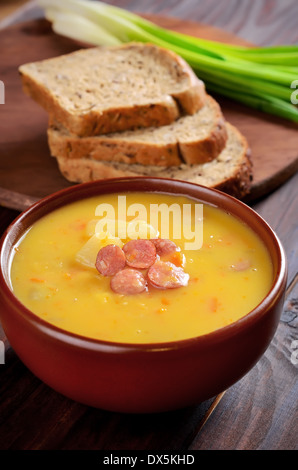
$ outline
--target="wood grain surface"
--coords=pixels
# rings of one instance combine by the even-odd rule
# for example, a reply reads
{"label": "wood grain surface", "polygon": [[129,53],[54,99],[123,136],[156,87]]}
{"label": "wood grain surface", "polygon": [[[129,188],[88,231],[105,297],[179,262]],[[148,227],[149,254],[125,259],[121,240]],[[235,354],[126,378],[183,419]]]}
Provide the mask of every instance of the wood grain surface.
{"label": "wood grain surface", "polygon": [[21,7],[28,3],[28,0],[2,0],[1,2],[0,15],[0,22],[13,13]]}
{"label": "wood grain surface", "polygon": [[[297,353],[298,327],[297,316],[298,294],[297,281],[298,229],[297,218],[298,196],[298,176],[295,175],[277,189],[253,204],[253,208],[270,224],[280,238],[288,257],[289,271],[288,288],[282,317],[276,334],[269,348],[255,367],[238,382],[223,394],[195,407],[159,415],[142,416],[129,416],[92,409],[68,400],[50,389],[30,373],[17,357],[7,341],[4,332],[0,330],[0,338],[6,346],[5,365],[0,365],[0,449],[21,450],[80,450],[130,450],[195,452],[201,450],[297,450],[297,420]],[[297,43],[297,0],[278,1],[270,0],[171,0],[119,0],[109,2],[135,11],[172,16],[218,26],[249,41],[260,44]],[[0,229],[2,233],[19,211],[1,208],[0,213]],[[41,14],[34,6],[19,15],[15,15],[10,21],[28,20]],[[24,162],[22,170],[25,178],[28,171]],[[2,119],[0,135],[4,132]],[[15,139],[19,135],[16,129]]]}

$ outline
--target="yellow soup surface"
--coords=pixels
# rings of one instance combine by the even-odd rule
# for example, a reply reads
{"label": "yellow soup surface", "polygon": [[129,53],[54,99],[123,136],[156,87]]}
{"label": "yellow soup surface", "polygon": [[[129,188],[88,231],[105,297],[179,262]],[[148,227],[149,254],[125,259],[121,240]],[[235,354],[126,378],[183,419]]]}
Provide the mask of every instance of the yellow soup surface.
{"label": "yellow soup surface", "polygon": [[[184,233],[186,219],[182,222],[181,237],[174,240],[180,250],[176,254],[184,270],[189,276],[188,284],[179,288],[165,289],[151,287],[135,295],[121,295],[113,292],[110,286],[111,279],[99,273],[92,262],[89,266],[84,257],[94,257],[102,245],[114,243],[113,238],[105,240],[102,235],[94,237],[96,223],[101,218],[95,215],[97,205],[108,204],[115,208],[115,217],[118,218],[118,195],[105,195],[85,199],[60,208],[45,216],[31,227],[15,248],[11,266],[11,285],[16,296],[27,308],[46,321],[60,328],[84,336],[107,341],[133,343],[167,342],[199,336],[223,327],[241,318],[258,305],[267,294],[272,284],[273,268],[267,248],[255,233],[239,220],[218,208],[204,204],[200,218],[196,217],[195,208],[197,202],[181,196],[149,193],[129,193],[125,195],[127,207],[139,203],[149,211],[151,205],[177,204],[183,214],[184,207],[191,207],[193,216],[190,223],[194,230],[202,231],[203,236],[201,246],[194,249],[185,249],[189,236],[189,232]],[[173,240],[173,221],[170,217],[170,234]],[[163,221],[159,220],[159,226],[154,228],[159,230]],[[131,215],[127,220],[135,220]]]}

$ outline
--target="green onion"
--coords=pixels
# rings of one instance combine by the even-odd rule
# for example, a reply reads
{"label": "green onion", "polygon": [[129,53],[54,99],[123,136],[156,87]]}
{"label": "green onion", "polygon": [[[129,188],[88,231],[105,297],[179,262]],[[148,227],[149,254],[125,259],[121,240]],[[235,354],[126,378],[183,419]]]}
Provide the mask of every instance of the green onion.
{"label": "green onion", "polygon": [[69,37],[73,39],[96,44],[99,35],[99,33],[103,42],[111,46],[120,45],[122,42],[99,25],[96,25],[84,17],[69,12],[61,11],[57,11],[54,9],[48,9],[46,15],[47,19],[53,22],[53,28],[56,33]]}
{"label": "green onion", "polygon": [[94,45],[104,45],[111,46],[129,42],[148,42],[174,51],[188,62],[198,76],[205,82],[207,90],[243,103],[248,106],[285,118],[298,123],[298,108],[290,102],[293,91],[291,84],[298,79],[298,45],[286,45],[263,47],[252,47],[238,46],[207,40],[176,32],[160,27],[138,15],[121,8],[109,5],[102,2],[86,0],[37,0],[38,4],[44,9],[46,18],[52,22],[53,30],[58,33]]}

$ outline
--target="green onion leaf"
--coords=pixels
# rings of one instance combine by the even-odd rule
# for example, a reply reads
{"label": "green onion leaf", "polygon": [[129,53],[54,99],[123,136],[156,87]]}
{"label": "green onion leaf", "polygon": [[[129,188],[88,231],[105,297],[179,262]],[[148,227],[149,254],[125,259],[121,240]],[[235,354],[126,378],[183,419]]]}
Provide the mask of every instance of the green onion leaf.
{"label": "green onion leaf", "polygon": [[52,22],[53,30],[62,35],[85,42],[91,45],[105,45],[110,46],[130,42],[148,42],[171,50],[175,52],[187,61],[201,79],[205,81],[208,90],[261,110],[293,121],[298,123],[298,108],[290,102],[293,91],[291,85],[298,77],[298,45],[287,45],[260,47],[237,46],[199,38],[169,30],[156,25],[152,22],[136,14],[121,8],[109,5],[99,1],[94,2],[89,0],[37,0],[38,4],[44,9],[46,18]]}

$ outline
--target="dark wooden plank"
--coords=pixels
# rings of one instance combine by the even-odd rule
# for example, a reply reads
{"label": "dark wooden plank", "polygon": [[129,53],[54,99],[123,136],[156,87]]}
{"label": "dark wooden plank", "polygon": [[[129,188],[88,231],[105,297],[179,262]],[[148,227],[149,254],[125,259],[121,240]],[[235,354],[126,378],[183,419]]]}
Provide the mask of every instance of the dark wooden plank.
{"label": "dark wooden plank", "polygon": [[[62,444],[64,449],[84,449],[89,448],[107,450],[137,450],[141,449],[150,451],[167,450],[186,450],[190,440],[193,436],[193,430],[196,429],[197,423],[201,421],[206,413],[213,400],[210,400],[198,406],[172,412],[159,414],[141,415],[127,415],[113,414],[96,410],[88,409],[84,415],[68,435]],[[82,434],[81,429],[89,430],[88,433]],[[100,423],[100,419],[105,421]]]}
{"label": "dark wooden plank", "polygon": [[17,210],[13,210],[10,208],[1,208],[0,211],[0,237],[9,224],[19,215],[19,211]]}
{"label": "dark wooden plank", "polygon": [[297,316],[298,284],[287,299],[281,321],[276,334],[270,346],[263,357],[249,373],[226,393],[214,413],[201,431],[196,437],[189,450],[293,450],[298,448],[297,443],[297,374],[298,354],[297,333],[298,327]]}
{"label": "dark wooden plank", "polygon": [[267,220],[280,238],[286,252],[289,266],[288,290],[280,323],[274,339],[264,355],[253,369],[241,380],[229,389],[204,427],[190,446],[190,450],[223,449],[264,449],[269,450],[276,449],[297,449],[297,425],[298,421],[297,404],[298,389],[297,378],[298,356],[295,352],[298,348],[298,325],[297,316],[298,296],[297,273],[297,240],[298,174],[280,189],[253,206],[255,210]]}
{"label": "dark wooden plank", "polygon": [[278,236],[285,249],[287,255],[289,272],[288,277],[290,283],[295,276],[297,270],[298,248],[297,244],[298,236],[297,210],[298,204],[298,174],[296,174],[284,185],[278,191],[274,192],[267,197],[252,206],[266,221],[271,226]]}

